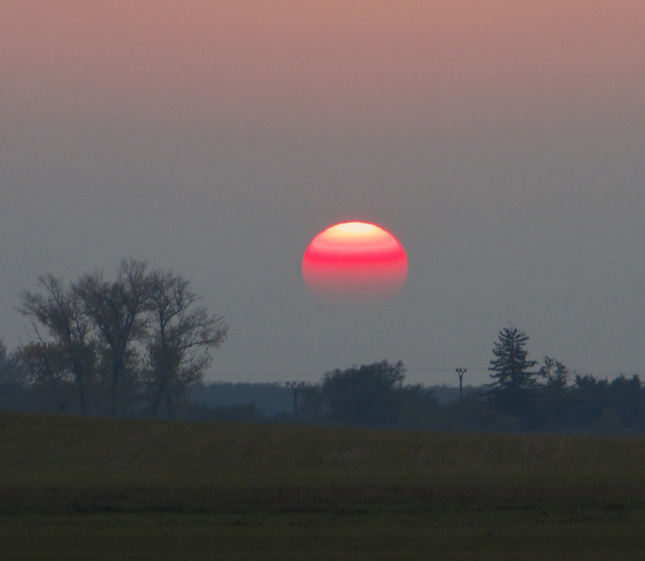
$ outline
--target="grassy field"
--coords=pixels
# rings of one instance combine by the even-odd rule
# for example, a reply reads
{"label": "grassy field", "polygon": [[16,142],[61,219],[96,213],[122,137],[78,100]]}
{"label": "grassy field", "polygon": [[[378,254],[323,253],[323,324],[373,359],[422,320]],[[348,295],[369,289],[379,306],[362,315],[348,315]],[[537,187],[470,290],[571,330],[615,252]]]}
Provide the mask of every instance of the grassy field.
{"label": "grassy field", "polygon": [[568,559],[644,559],[645,551],[645,439],[620,439],[542,435],[500,435],[285,426],[117,420],[34,414],[0,413],[0,559],[367,559]]}

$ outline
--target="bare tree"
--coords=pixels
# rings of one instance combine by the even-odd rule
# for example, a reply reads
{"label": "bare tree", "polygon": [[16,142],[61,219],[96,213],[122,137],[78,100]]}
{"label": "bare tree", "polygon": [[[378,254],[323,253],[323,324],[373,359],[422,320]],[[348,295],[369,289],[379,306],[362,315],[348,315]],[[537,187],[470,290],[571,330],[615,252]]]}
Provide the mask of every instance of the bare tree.
{"label": "bare tree", "polygon": [[118,268],[116,281],[105,281],[101,271],[84,275],[73,287],[73,291],[81,300],[84,312],[96,328],[104,347],[109,372],[108,391],[108,411],[111,416],[116,416],[118,412],[119,396],[119,389],[125,382],[124,377],[128,370],[128,359],[133,357],[133,343],[145,335],[147,318],[145,314],[148,306],[148,279],[146,273],[147,265],[144,261],[134,260],[123,260]]}
{"label": "bare tree", "polygon": [[60,345],[54,342],[33,341],[20,348],[20,356],[28,368],[28,379],[38,394],[41,394],[55,411],[64,412],[73,410],[70,389],[74,387],[68,363]]}
{"label": "bare tree", "polygon": [[222,316],[211,314],[197,302],[201,299],[189,288],[189,282],[171,272],[148,271],[146,262],[132,259],[121,261],[115,280],[105,280],[102,270],[86,274],[68,286],[50,274],[38,279],[39,290],[21,292],[19,312],[31,319],[35,339],[22,347],[22,353],[32,372],[33,379],[56,404],[57,409],[65,408],[70,399],[69,387],[76,387],[81,413],[101,411],[112,415],[134,413],[137,403],[147,396],[153,416],[163,409],[167,417],[174,416],[190,385],[200,380],[211,362],[209,350],[218,346],[226,339],[228,328]]}
{"label": "bare tree", "polygon": [[[82,302],[76,292],[65,285],[60,279],[49,274],[38,279],[38,283],[42,292],[24,291],[20,294],[19,312],[30,319],[37,341],[24,348],[24,356],[42,376],[42,381],[47,380],[47,384],[52,384],[56,380],[62,380],[68,375],[72,376],[77,392],[81,414],[88,414],[87,390],[95,373],[96,360],[95,347],[90,324],[83,310]],[[45,327],[49,336],[47,341],[39,332],[38,325]]]}
{"label": "bare tree", "polygon": [[175,415],[178,403],[185,395],[190,385],[202,380],[204,372],[212,364],[209,350],[222,344],[227,336],[228,328],[222,316],[208,313],[205,307],[196,304],[201,299],[189,288],[189,281],[171,272],[155,271],[150,274],[148,286],[149,309],[151,321],[147,347],[149,365],[146,376],[146,382],[152,415],[157,416],[161,409],[165,409],[165,415],[171,418]]}

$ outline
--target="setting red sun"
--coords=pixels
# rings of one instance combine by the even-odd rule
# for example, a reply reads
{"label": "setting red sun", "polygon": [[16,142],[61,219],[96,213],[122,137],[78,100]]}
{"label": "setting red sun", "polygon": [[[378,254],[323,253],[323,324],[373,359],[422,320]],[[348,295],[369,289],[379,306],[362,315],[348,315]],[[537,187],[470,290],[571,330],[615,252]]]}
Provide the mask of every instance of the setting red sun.
{"label": "setting red sun", "polygon": [[397,294],[402,288],[406,280],[408,268],[406,255],[401,245],[393,235],[377,225],[363,222],[346,222],[329,227],[316,236],[307,247],[302,260],[302,273],[305,284],[311,293],[318,298],[336,300],[361,300],[384,299]]}

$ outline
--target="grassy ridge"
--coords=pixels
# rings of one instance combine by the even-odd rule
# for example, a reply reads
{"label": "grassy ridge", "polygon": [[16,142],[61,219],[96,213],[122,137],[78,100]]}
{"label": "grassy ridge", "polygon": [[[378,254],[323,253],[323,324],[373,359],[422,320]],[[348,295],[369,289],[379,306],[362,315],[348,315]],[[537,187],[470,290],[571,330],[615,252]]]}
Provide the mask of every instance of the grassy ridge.
{"label": "grassy ridge", "polygon": [[143,420],[118,420],[4,412],[0,414],[0,491],[3,509],[55,508],[137,510],[212,510],[249,505],[268,505],[317,510],[337,505],[378,504],[396,508],[452,502],[467,504],[550,501],[562,504],[636,504],[645,502],[645,440],[536,435],[470,434],[292,426],[167,422]]}

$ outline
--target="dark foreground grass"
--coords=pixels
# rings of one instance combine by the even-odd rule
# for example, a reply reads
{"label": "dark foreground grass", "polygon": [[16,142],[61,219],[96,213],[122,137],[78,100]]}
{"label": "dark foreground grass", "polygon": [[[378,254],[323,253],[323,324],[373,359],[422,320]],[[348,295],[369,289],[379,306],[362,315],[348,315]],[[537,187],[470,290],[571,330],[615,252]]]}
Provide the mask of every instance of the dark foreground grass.
{"label": "dark foreground grass", "polygon": [[280,426],[109,420],[43,415],[0,413],[0,559],[353,559],[622,559],[645,559],[645,441],[641,439],[613,439],[535,435],[485,435]]}
{"label": "dark foreground grass", "polygon": [[568,561],[601,559],[642,560],[645,553],[642,534],[644,519],[641,512],[624,511],[618,514],[599,511],[584,512],[460,510],[441,513],[426,512],[415,515],[367,513],[328,516],[308,513],[258,513],[242,515],[230,515],[161,513],[68,515],[21,515],[4,519],[0,525],[0,554],[3,559],[100,560],[251,559],[300,560],[381,560],[433,559],[532,560],[543,559]]}

